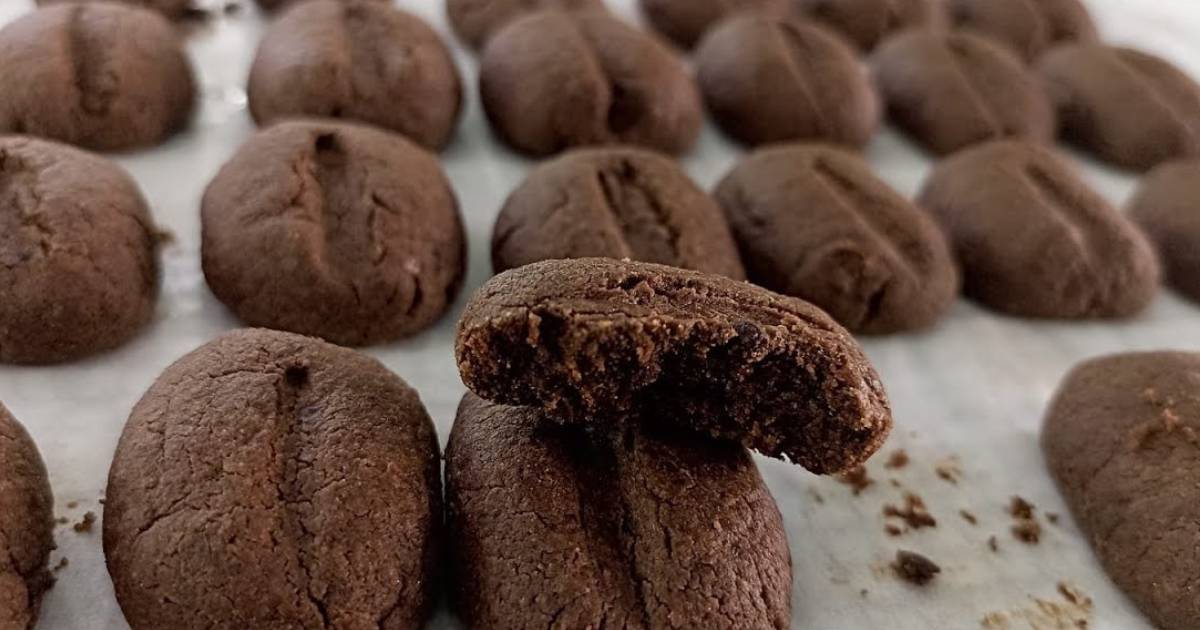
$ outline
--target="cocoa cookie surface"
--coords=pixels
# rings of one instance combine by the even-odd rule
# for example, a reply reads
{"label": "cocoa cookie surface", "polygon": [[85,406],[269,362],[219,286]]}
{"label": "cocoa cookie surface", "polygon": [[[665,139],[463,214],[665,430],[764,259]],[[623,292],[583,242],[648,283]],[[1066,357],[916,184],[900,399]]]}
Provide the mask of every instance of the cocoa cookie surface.
{"label": "cocoa cookie surface", "polygon": [[534,169],[522,184],[507,198],[493,230],[492,250],[493,268],[498,272],[541,260],[592,257],[627,258],[719,274],[740,280],[746,277],[737,250],[719,206],[704,192],[698,188],[674,160],[646,150],[618,147],[571,151]]}
{"label": "cocoa cookie surface", "polygon": [[1167,281],[1175,288],[1194,300],[1200,301],[1200,160],[1163,163],[1143,178],[1139,188],[1129,205],[1130,216],[1146,233],[1155,244],[1161,256]]}
{"label": "cocoa cookie surface", "polygon": [[935,154],[946,154],[971,145],[999,138],[1015,137],[1048,142],[1053,139],[1056,127],[1054,109],[1035,76],[1005,47],[982,37],[962,32],[943,33],[913,31],[894,36],[873,53],[872,61],[876,82],[891,120]]}
{"label": "cocoa cookie surface", "polygon": [[158,13],[119,4],[99,2],[82,4],[56,4],[25,15],[0,29],[0,133],[23,134],[45,137],[96,150],[119,150],[155,144],[185,125],[194,107],[195,88],[190,63],[171,24]]}
{"label": "cocoa cookie surface", "polygon": [[878,377],[853,338],[822,311],[807,303],[724,277],[646,263],[594,258],[538,262],[495,276],[474,295],[460,321],[456,349],[459,371],[467,387],[485,399],[508,404],[539,406],[565,423],[611,426],[629,419],[676,426],[732,440],[769,455],[793,461],[817,473],[839,472],[861,463],[881,445],[891,427],[890,408]]}
{"label": "cocoa cookie surface", "polygon": [[109,475],[103,521],[104,553],[122,611],[133,628],[225,628],[422,628],[431,606],[442,518],[437,437],[417,393],[374,359],[309,337],[264,330],[239,330],[204,345],[167,368],[133,410],[120,439]]}
{"label": "cocoa cookie surface", "polygon": [[700,41],[709,29],[726,17],[737,13],[748,12],[777,15],[784,15],[789,0],[640,0],[639,4],[642,12],[654,29],[684,49],[690,49]]}
{"label": "cocoa cookie surface", "polygon": [[941,0],[790,0],[791,4],[802,13],[829,26],[839,32],[864,51],[870,51],[892,34],[908,29],[942,30],[946,25],[945,9]]}
{"label": "cocoa cookie surface", "polygon": [[1007,45],[1026,61],[1033,61],[1052,46],[1069,42],[1098,40],[1098,34],[1088,10],[1080,0],[948,0],[947,8],[952,24],[957,28],[968,30],[991,38]]}
{"label": "cocoa cookie surface", "polygon": [[400,133],[435,151],[447,145],[458,119],[462,100],[460,78],[447,48],[431,27],[412,14],[375,0],[311,0],[294,6],[272,22],[260,44],[250,74],[247,91],[250,113],[261,126],[280,119],[308,116],[357,120]]}
{"label": "cocoa cookie surface", "polygon": [[13,630],[32,629],[36,623],[43,594],[54,582],[47,568],[47,559],[55,545],[53,535],[53,500],[46,470],[36,446],[25,430],[12,416],[4,406],[0,404],[0,627]]}
{"label": "cocoa cookie surface", "polygon": [[733,444],[650,430],[630,430],[624,435],[611,435],[548,421],[537,409],[499,406],[468,393],[461,403],[447,449],[447,526],[451,536],[456,609],[470,627],[547,628],[788,628],[790,623],[791,563],[783,521],[747,450]]}
{"label": "cocoa cookie surface", "polygon": [[[276,11],[308,0],[255,0],[259,7],[267,11]],[[336,0],[343,3],[357,2],[361,0]],[[374,0],[372,1],[386,3],[390,4],[390,0]]]}
{"label": "cocoa cookie surface", "polygon": [[820,140],[857,147],[866,144],[879,122],[880,105],[866,69],[853,50],[836,35],[811,22],[759,14],[744,14],[721,21],[702,41],[695,54],[698,84],[708,109],[725,132],[744,143],[753,145],[790,140]]}
{"label": "cocoa cookie surface", "polygon": [[189,15],[194,9],[194,0],[36,0],[36,5],[43,6],[68,2],[115,2],[159,12],[171,19],[177,19]]}
{"label": "cocoa cookie surface", "polygon": [[1164,161],[1191,156],[1200,156],[1200,85],[1169,62],[1159,57],[1133,49],[1113,47],[1097,43],[1078,43],[1058,47],[1041,57],[1037,69],[1058,112],[1063,137],[1105,160],[1130,169],[1147,170]]}
{"label": "cocoa cookie surface", "polygon": [[451,26],[457,35],[471,47],[478,49],[483,47],[489,37],[505,25],[524,14],[546,10],[578,11],[583,10],[604,10],[603,0],[446,0],[446,12]]}
{"label": "cocoa cookie surface", "polygon": [[1082,363],[1066,377],[1048,411],[1041,436],[1047,464],[1069,508],[1110,577],[1160,629],[1167,630],[1191,630],[1200,618],[1200,543],[1200,354],[1179,352],[1154,352],[1109,356]]}
{"label": "cocoa cookie surface", "polygon": [[533,155],[547,155],[572,146],[621,143],[645,146],[676,154],[690,148],[699,133],[702,117],[699,93],[680,60],[669,47],[603,11],[576,12],[545,11],[524,16],[505,26],[489,40],[482,57],[479,75],[481,98],[494,132],[515,149]]}
{"label": "cocoa cookie surface", "polygon": [[0,362],[41,364],[70,360],[116,347],[137,333],[152,317],[159,287],[159,236],[137,185],[119,166],[100,157],[64,145],[22,136],[0,137],[0,297]]}
{"label": "cocoa cookie surface", "polygon": [[943,314],[958,294],[958,276],[948,243],[934,220],[874,175],[864,160],[847,151],[819,145],[788,145],[759,150],[740,162],[721,182],[714,193],[729,220],[752,281],[771,290],[805,299],[820,307],[853,332],[891,333],[929,326]]}
{"label": "cocoa cookie surface", "polygon": [[993,309],[1021,316],[1057,318],[1121,317],[1136,314],[1148,305],[1158,290],[1160,272],[1155,253],[1143,233],[1079,178],[1073,169],[1051,150],[1033,143],[998,141],[964,151],[938,164],[920,192],[919,203],[936,216],[948,235],[963,270],[964,293]]}
{"label": "cocoa cookie surface", "polygon": [[202,202],[202,261],[206,280],[215,294],[246,323],[319,336],[342,345],[361,345],[393,340],[413,334],[429,326],[450,306],[460,286],[465,262],[465,239],[454,193],[434,157],[402,137],[366,127],[329,121],[297,121],[281,123],[259,133],[244,145],[209,184]]}

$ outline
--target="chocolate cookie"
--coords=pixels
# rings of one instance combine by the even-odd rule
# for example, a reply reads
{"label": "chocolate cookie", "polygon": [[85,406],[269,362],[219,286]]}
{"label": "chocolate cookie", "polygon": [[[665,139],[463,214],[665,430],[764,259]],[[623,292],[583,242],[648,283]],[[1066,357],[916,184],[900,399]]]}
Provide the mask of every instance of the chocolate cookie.
{"label": "chocolate cookie", "polygon": [[945,28],[946,18],[943,0],[790,0],[792,4],[804,14],[829,26],[843,35],[862,50],[870,51],[892,34],[907,29],[922,29],[941,30]]}
{"label": "chocolate cookie", "polygon": [[[267,11],[275,11],[307,0],[254,0],[260,7]],[[336,0],[343,3],[356,2],[360,0]],[[392,0],[372,0],[378,2],[390,3]]]}
{"label": "chocolate cookie", "polygon": [[1200,160],[1164,163],[1147,174],[1129,205],[1129,216],[1140,225],[1156,246],[1161,256],[1167,280],[1172,286],[1194,300],[1200,301]]}
{"label": "chocolate cookie", "polygon": [[738,140],[751,145],[790,140],[821,140],[858,147],[867,143],[879,122],[880,104],[869,77],[854,51],[838,37],[813,23],[761,15],[745,14],[724,20],[706,36],[696,52],[697,78],[707,108],[724,131]]}
{"label": "chocolate cookie", "polygon": [[1087,9],[1080,0],[948,0],[947,8],[953,25],[991,38],[1007,45],[1026,61],[1033,61],[1049,48],[1062,43],[1080,41],[1096,41],[1098,37],[1096,28]]}
{"label": "chocolate cookie", "polygon": [[1200,616],[1200,600],[1196,591],[1200,573],[1200,353],[1154,352],[1109,356],[1083,363],[1066,377],[1048,411],[1041,437],[1047,464],[1078,523],[1111,578],[1161,630],[1192,630]]}
{"label": "chocolate cookie", "polygon": [[726,17],[737,13],[748,12],[779,15],[784,13],[789,0],[639,0],[642,12],[655,30],[685,49],[689,49],[698,43],[710,28]]}
{"label": "chocolate cookie", "polygon": [[115,2],[157,11],[172,19],[177,19],[187,16],[196,10],[193,0],[36,0],[37,5],[42,6],[67,2]]}
{"label": "chocolate cookie", "polygon": [[118,444],[107,483],[103,537],[106,561],[122,611],[133,628],[209,629],[214,628],[422,628],[433,600],[442,515],[437,436],[417,393],[372,358],[310,338],[266,330],[239,330],[204,345],[168,367],[134,408]]}
{"label": "chocolate cookie", "polygon": [[159,288],[159,233],[153,225],[145,201],[133,180],[116,164],[97,156],[60,144],[19,136],[0,137],[0,297],[0,363],[50,363],[74,359],[119,346],[142,328],[152,316]]}
{"label": "chocolate cookie", "polygon": [[36,623],[42,595],[54,582],[47,568],[47,559],[55,545],[53,535],[53,500],[46,470],[36,446],[24,429],[10,414],[4,406],[0,404],[0,627],[11,630],[31,630]]}
{"label": "chocolate cookie", "polygon": [[601,10],[575,13],[545,11],[524,16],[507,25],[489,40],[480,65],[481,100],[494,131],[516,150],[535,155],[548,155],[572,146],[617,143],[642,145],[677,154],[691,147],[697,137],[702,120],[700,98],[680,59],[665,45]]}
{"label": "chocolate cookie", "polygon": [[496,221],[492,243],[492,263],[497,272],[547,259],[598,257],[625,258],[693,269],[744,280],[745,273],[721,210],[709,196],[697,187],[675,161],[650,151],[619,147],[573,151],[536,167],[506,201]]}
{"label": "chocolate cookie", "polygon": [[1007,136],[1050,142],[1056,130],[1054,110],[1038,81],[1006,47],[981,37],[965,33],[907,32],[890,39],[877,50],[872,59],[876,80],[891,120],[934,153],[947,154],[970,145]]}
{"label": "chocolate cookie", "polygon": [[537,262],[493,277],[472,298],[459,324],[455,353],[463,382],[476,394],[498,403],[539,406],[563,422],[610,426],[634,417],[647,423],[679,426],[744,444],[765,454],[793,461],[819,474],[838,472],[857,466],[877,450],[891,429],[891,412],[879,378],[853,338],[822,311],[806,302],[723,277],[647,263],[594,258]]}
{"label": "chocolate cookie", "polygon": [[524,14],[550,9],[568,11],[591,10],[604,10],[603,0],[446,0],[446,12],[451,26],[457,35],[471,47],[477,49],[482,48],[490,36],[505,25]]}
{"label": "chocolate cookie", "polygon": [[950,239],[963,269],[965,294],[996,310],[1022,316],[1064,318],[1119,317],[1132,315],[1146,308],[1158,290],[1160,272],[1155,253],[1142,233],[1078,177],[1074,170],[1049,149],[1032,143],[1001,140],[965,151],[938,164],[920,192],[919,203],[939,218]]}
{"label": "chocolate cookie", "polygon": [[0,133],[31,134],[99,150],[117,150],[155,144],[185,125],[193,111],[195,88],[191,67],[172,25],[158,13],[111,3],[59,4],[31,12],[0,29]]}
{"label": "chocolate cookie", "polygon": [[311,0],[297,5],[272,22],[264,36],[250,72],[247,92],[250,112],[259,124],[268,124],[279,119],[309,116],[353,119],[398,132],[434,151],[447,145],[459,116],[462,100],[460,79],[448,50],[433,29],[416,16],[375,0]]}
{"label": "chocolate cookie", "polygon": [[363,345],[393,340],[414,334],[433,324],[454,301],[465,267],[465,238],[455,196],[436,159],[404,138],[371,128],[343,123],[294,121],[281,123],[259,133],[244,145],[209,184],[202,202],[202,264],[212,292],[246,323],[319,336],[342,345]]}
{"label": "chocolate cookie", "polygon": [[753,282],[775,291],[803,298],[820,307],[853,332],[891,333],[929,326],[945,312],[958,294],[958,275],[947,242],[934,220],[874,175],[862,159],[847,151],[816,145],[789,145],[757,151],[738,164],[720,183],[714,195],[725,210]]}
{"label": "chocolate cookie", "polygon": [[1043,56],[1037,67],[1058,110],[1062,136],[1107,161],[1130,169],[1147,170],[1162,162],[1188,156],[1200,156],[1200,85],[1166,60],[1137,50],[1107,46],[1097,43],[1082,43],[1061,46]]}
{"label": "chocolate cookie", "polygon": [[446,452],[448,528],[451,537],[456,609],[470,628],[788,628],[790,623],[791,561],[782,518],[749,453],[736,445],[646,428],[630,428],[620,436],[547,421],[538,410],[491,404],[468,393],[461,403]]}

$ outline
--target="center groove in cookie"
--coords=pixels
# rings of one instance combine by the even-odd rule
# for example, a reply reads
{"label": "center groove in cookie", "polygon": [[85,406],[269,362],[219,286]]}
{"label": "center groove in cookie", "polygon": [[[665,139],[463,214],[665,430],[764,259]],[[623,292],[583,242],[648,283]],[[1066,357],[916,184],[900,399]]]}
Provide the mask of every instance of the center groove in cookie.
{"label": "center groove in cookie", "polygon": [[11,269],[31,259],[38,253],[44,257],[50,254],[53,245],[54,231],[46,222],[46,218],[39,210],[41,200],[38,191],[38,175],[19,155],[0,149],[0,265]]}
{"label": "center groove in cookie", "polygon": [[1194,135],[1200,132],[1193,124],[1195,119],[1185,114],[1187,107],[1181,107],[1175,102],[1170,90],[1164,90],[1162,86],[1152,72],[1146,72],[1141,66],[1145,63],[1132,52],[1119,50],[1112,53],[1119,71],[1127,75],[1131,81],[1141,88],[1141,93],[1146,94],[1152,102],[1159,106],[1163,115],[1183,129]]}
{"label": "center groove in cookie", "polygon": [[637,169],[629,160],[621,160],[612,167],[596,169],[596,178],[608,212],[614,218],[624,246],[630,253],[632,257],[642,261],[670,264],[679,259],[678,232],[672,225],[669,214],[659,201],[657,191],[643,182]]}
{"label": "center groove in cookie", "polygon": [[108,51],[110,44],[101,37],[100,29],[91,27],[87,20],[88,6],[76,5],[70,15],[67,35],[68,57],[72,64],[72,71],[81,107],[85,113],[96,116],[106,116],[119,87],[116,73],[109,66]]}
{"label": "center groove in cookie", "polygon": [[817,129],[815,135],[822,137],[830,136],[832,132],[826,112],[819,102],[809,79],[817,74],[817,70],[814,66],[814,60],[821,59],[825,56],[806,41],[803,33],[791,21],[779,21],[775,30],[778,35],[788,66],[792,69],[796,85],[803,96],[809,111],[816,123]]}
{"label": "center groove in cookie", "polygon": [[950,35],[945,40],[945,48],[949,52],[951,61],[948,67],[953,68],[964,95],[990,130],[993,136],[1001,136],[1006,135],[1005,125],[1002,120],[991,108],[990,100],[984,96],[993,86],[979,85],[978,73],[966,67],[970,59],[974,57],[976,52],[968,40],[956,35]]}

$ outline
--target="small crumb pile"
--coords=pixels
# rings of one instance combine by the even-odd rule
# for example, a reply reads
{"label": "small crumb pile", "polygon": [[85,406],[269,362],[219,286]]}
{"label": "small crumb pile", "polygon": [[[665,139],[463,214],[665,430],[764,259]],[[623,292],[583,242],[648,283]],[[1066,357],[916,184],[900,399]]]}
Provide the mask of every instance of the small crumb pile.
{"label": "small crumb pile", "polygon": [[905,581],[920,586],[925,586],[935,579],[942,569],[929,558],[911,551],[900,550],[891,566],[897,575]]}

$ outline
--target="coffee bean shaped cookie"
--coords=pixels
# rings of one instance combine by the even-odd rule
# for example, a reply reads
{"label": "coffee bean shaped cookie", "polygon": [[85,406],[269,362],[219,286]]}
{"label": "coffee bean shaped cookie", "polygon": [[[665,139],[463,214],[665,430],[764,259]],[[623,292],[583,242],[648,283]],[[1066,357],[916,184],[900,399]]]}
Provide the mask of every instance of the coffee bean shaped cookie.
{"label": "coffee bean shaped cookie", "polygon": [[933,219],[872,174],[870,168],[861,158],[843,150],[816,145],[787,145],[755,152],[736,166],[719,184],[715,195],[728,217],[752,280],[758,285],[814,303],[852,331],[881,334],[922,328],[933,324],[953,302],[958,290],[958,276],[948,243]]}
{"label": "coffee bean shaped cookie", "polygon": [[46,564],[49,554],[55,546],[53,534],[53,500],[46,470],[36,446],[24,429],[11,415],[4,406],[0,404],[0,628],[11,630],[30,630],[35,626],[43,593],[54,583]]}
{"label": "coffee bean shaped cookie", "polygon": [[1047,413],[1041,439],[1047,464],[1076,520],[1110,577],[1161,630],[1193,630],[1200,615],[1200,599],[1196,591],[1200,578],[1200,354],[1179,352],[1153,352],[1108,356],[1082,363],[1066,377]]}
{"label": "coffee bean shaped cookie", "polygon": [[195,0],[36,0],[37,4],[41,6],[69,2],[114,2],[121,3],[136,7],[158,11],[171,19],[177,19],[190,15],[195,9]]}
{"label": "coffee bean shaped cookie", "polygon": [[1193,300],[1200,301],[1200,160],[1165,163],[1157,167],[1144,178],[1129,205],[1129,216],[1145,231],[1160,253],[1168,283]]}
{"label": "coffee bean shaped cookie", "polygon": [[736,445],[646,427],[615,436],[547,421],[537,409],[494,405],[468,393],[461,403],[446,452],[447,502],[455,607],[469,628],[788,628],[790,623],[791,561],[782,518],[749,453]]}
{"label": "coffee bean shaped cookie", "polygon": [[212,292],[247,324],[319,336],[342,345],[363,345],[390,341],[414,334],[432,325],[453,302],[461,283],[465,262],[465,238],[454,193],[435,158],[403,137],[343,122],[284,122],[259,133],[243,146],[208,186],[202,202],[202,264]]}
{"label": "coffee bean shaped cookie", "polygon": [[462,101],[460,79],[449,52],[436,33],[418,17],[374,0],[309,0],[289,9],[270,25],[260,45],[250,73],[247,92],[250,112],[260,125],[282,119],[308,116],[353,119],[395,131],[434,151],[447,145],[459,116]]}
{"label": "coffee bean shaped cookie", "polygon": [[0,296],[0,362],[42,364],[75,359],[118,346],[136,334],[151,319],[159,290],[159,233],[153,225],[145,202],[135,182],[115,163],[68,146],[21,136],[0,137]]}
{"label": "coffee bean shaped cookie", "polygon": [[155,144],[185,125],[193,110],[195,89],[191,67],[172,24],[155,12],[109,3],[58,4],[29,13],[0,29],[0,133],[25,134],[49,138],[96,150],[119,150]]}
{"label": "coffee bean shaped cookie", "polygon": [[[282,9],[307,0],[255,0],[259,7],[267,11],[273,11]],[[345,3],[357,2],[361,0],[336,0],[340,2]],[[377,2],[390,3],[390,0],[371,0]]]}
{"label": "coffee bean shaped cookie", "polygon": [[852,336],[812,304],[725,277],[647,263],[593,258],[537,262],[493,277],[472,297],[459,324],[455,350],[460,374],[468,388],[485,399],[506,404],[539,406],[562,422],[609,427],[638,417],[732,440],[768,455],[793,461],[818,474],[839,472],[860,464],[879,448],[892,426],[890,408],[878,376]]}
{"label": "coffee bean shaped cookie", "polygon": [[416,392],[374,359],[312,338],[265,330],[240,330],[206,344],[168,367],[134,408],[119,441],[109,475],[104,512],[103,538],[106,561],[121,608],[132,629],[291,628],[423,628],[432,604],[442,517],[438,445],[433,426]]}
{"label": "coffee bean shaped cookie", "polygon": [[740,13],[749,13],[777,15],[785,14],[788,0],[640,0],[640,7],[650,24],[655,30],[671,40],[682,48],[689,49],[698,43],[709,29],[726,17]]}
{"label": "coffee bean shaped cookie", "polygon": [[1024,60],[1033,61],[1049,48],[1062,43],[1080,41],[1094,41],[1098,39],[1097,30],[1086,7],[1080,0],[949,0],[948,9],[952,24],[957,28],[968,30],[1006,44]]}
{"label": "coffee bean shaped cookie", "polygon": [[861,50],[870,51],[892,34],[908,29],[920,29],[943,30],[946,25],[945,10],[941,0],[789,0],[801,13],[821,22],[841,33]]}
{"label": "coffee bean shaped cookie", "polygon": [[535,168],[526,179],[508,198],[497,219],[492,240],[493,267],[498,272],[541,260],[594,257],[626,258],[704,271],[744,280],[745,273],[720,207],[704,192],[698,188],[676,162],[654,152],[631,148],[603,148],[573,151]]}
{"label": "coffee bean shaped cookie", "polygon": [[907,32],[890,39],[877,50],[872,59],[876,80],[891,120],[935,154],[945,154],[985,141],[1007,137],[1017,137],[1050,142],[1056,133],[1054,110],[1038,81],[1006,47],[981,37],[964,33]]}
{"label": "coffee bean shaped cookie", "polygon": [[457,35],[472,48],[479,49],[483,47],[489,37],[510,22],[523,15],[544,10],[580,11],[585,10],[604,10],[603,0],[446,0],[446,13],[451,26]]}
{"label": "coffee bean shaped cookie", "polygon": [[1113,164],[1136,170],[1147,170],[1164,161],[1191,156],[1200,156],[1200,85],[1166,60],[1140,51],[1094,43],[1084,43],[1061,46],[1043,56],[1037,66],[1058,111],[1063,137]]}
{"label": "coffee bean shaped cookie", "polygon": [[695,142],[702,120],[699,93],[677,55],[667,46],[603,11],[571,13],[548,11],[528,15],[509,24],[491,38],[484,51],[480,69],[480,90],[484,108],[495,132],[516,150],[535,155],[551,154],[573,146],[616,143],[641,145],[672,153],[684,152]]}
{"label": "coffee bean shaped cookie", "polygon": [[708,109],[725,132],[742,142],[752,145],[790,140],[821,140],[858,147],[866,144],[879,122],[880,106],[867,72],[854,51],[835,35],[812,23],[763,15],[745,14],[724,20],[704,38],[696,53],[698,83]]}
{"label": "coffee bean shaped cookie", "polygon": [[941,222],[962,265],[965,294],[994,309],[1019,316],[1054,318],[1120,317],[1134,315],[1148,305],[1158,290],[1160,272],[1155,253],[1143,233],[1079,178],[1075,171],[1052,151],[1038,144],[1001,140],[962,152],[938,164],[920,192],[919,202]]}

